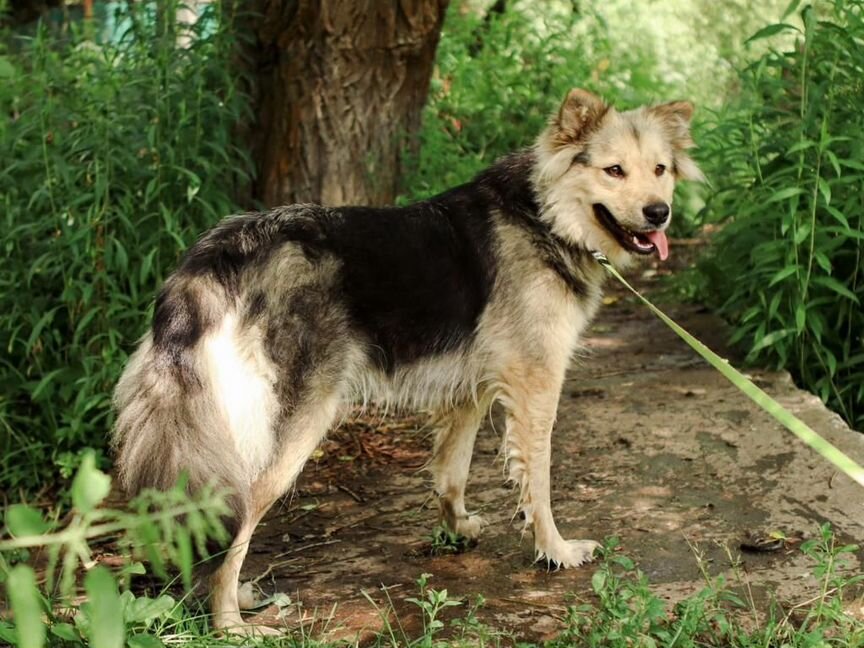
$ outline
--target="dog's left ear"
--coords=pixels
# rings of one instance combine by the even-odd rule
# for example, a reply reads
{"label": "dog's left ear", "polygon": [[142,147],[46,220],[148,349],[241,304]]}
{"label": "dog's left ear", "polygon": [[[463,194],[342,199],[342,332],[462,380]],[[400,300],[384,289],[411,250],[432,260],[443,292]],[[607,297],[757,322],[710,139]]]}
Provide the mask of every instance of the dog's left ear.
{"label": "dog's left ear", "polygon": [[694,110],[693,104],[688,101],[675,101],[668,103],[653,106],[647,111],[659,120],[673,146],[675,158],[675,174],[679,179],[688,180],[704,181],[705,177],[699,168],[686,151],[695,146],[690,131],[691,121]]}

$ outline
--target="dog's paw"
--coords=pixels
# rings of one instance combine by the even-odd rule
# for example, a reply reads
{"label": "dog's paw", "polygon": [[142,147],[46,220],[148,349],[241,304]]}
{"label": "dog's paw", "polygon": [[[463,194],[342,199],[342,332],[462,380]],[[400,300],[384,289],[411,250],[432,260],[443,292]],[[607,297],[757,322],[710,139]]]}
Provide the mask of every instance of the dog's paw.
{"label": "dog's paw", "polygon": [[537,556],[535,562],[546,561],[549,569],[569,568],[581,566],[593,560],[595,550],[601,547],[601,544],[592,540],[577,540],[567,541],[562,539],[548,548],[536,548]]}
{"label": "dog's paw", "polygon": [[478,538],[483,528],[488,523],[479,515],[475,514],[455,520],[455,529],[451,529],[457,534],[463,536],[468,539],[473,540]]}
{"label": "dog's paw", "polygon": [[249,624],[239,623],[241,624],[232,625],[220,629],[221,632],[233,635],[252,637],[272,637],[281,636],[283,633],[278,629],[258,624]]}
{"label": "dog's paw", "polygon": [[238,602],[240,610],[249,610],[258,606],[259,598],[253,582],[248,581],[241,584],[238,589]]}

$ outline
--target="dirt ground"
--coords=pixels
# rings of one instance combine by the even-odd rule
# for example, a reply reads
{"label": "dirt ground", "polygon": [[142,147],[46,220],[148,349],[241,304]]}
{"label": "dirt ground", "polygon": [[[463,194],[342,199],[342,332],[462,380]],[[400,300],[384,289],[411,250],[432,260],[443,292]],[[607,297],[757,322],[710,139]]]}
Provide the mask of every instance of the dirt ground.
{"label": "dirt ground", "polygon": [[[843,540],[864,542],[863,491],[761,411],[699,358],[664,325],[611,283],[605,305],[587,337],[587,354],[571,372],[562,395],[553,448],[553,510],[565,538],[620,538],[622,551],[636,560],[659,595],[673,602],[701,588],[693,546],[703,551],[713,574],[730,570],[725,547],[743,560],[743,569],[758,596],[794,603],[811,596],[812,583],[804,578],[809,565],[798,549],[801,540],[814,534],[819,523],[830,522]],[[532,539],[515,516],[517,494],[505,483],[503,461],[498,455],[501,426],[488,421],[479,434],[468,492],[468,508],[481,512],[489,524],[477,545],[458,555],[432,555],[431,533],[438,517],[427,474],[419,471],[432,444],[422,416],[407,418],[357,419],[337,431],[308,465],[293,496],[274,509],[255,535],[243,573],[266,596],[278,591],[289,595],[291,604],[281,609],[271,604],[249,620],[270,625],[305,626],[307,630],[331,637],[351,638],[381,628],[380,610],[392,603],[399,621],[409,631],[420,623],[416,608],[403,600],[417,593],[416,578],[428,572],[431,586],[470,602],[479,593],[487,600],[478,615],[482,622],[510,629],[519,640],[539,640],[555,635],[572,595],[590,597],[591,567],[552,572],[532,563]],[[795,388],[787,374],[758,371],[750,376],[785,406],[858,461],[864,461],[864,436],[851,430],[813,395]],[[727,354],[725,329],[718,319],[693,305],[663,304],[668,313],[719,353]],[[790,539],[774,551],[759,553],[742,550],[749,535],[780,531]],[[657,292],[656,270],[647,270],[635,282],[650,295]]]}

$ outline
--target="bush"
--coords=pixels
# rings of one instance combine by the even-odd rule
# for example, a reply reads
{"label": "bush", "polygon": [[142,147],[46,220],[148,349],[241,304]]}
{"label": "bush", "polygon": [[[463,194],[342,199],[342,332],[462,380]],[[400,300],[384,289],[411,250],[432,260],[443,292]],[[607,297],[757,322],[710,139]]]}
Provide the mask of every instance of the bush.
{"label": "bush", "polygon": [[[0,578],[12,615],[0,619],[0,643],[25,648],[40,648],[48,640],[51,645],[127,646],[137,648],[164,646],[155,636],[181,623],[190,625],[189,611],[163,591],[155,598],[134,594],[129,588],[131,576],[146,573],[140,559],[147,559],[154,574],[168,580],[168,567],[179,569],[185,589],[191,586],[194,552],[207,557],[207,541],[212,538],[224,545],[228,539],[219,517],[229,512],[220,494],[206,490],[189,499],[183,482],[167,492],[146,491],[130,502],[128,511],[100,507],[112,487],[110,478],[96,468],[93,453],[87,453],[82,461],[68,494],[73,506],[67,524],[58,528],[55,511],[46,516],[41,511],[19,503],[5,511],[5,525],[0,528]],[[120,551],[112,571],[105,564],[95,565],[93,546],[115,541]],[[86,568],[82,581],[88,602],[76,602],[78,576]],[[36,558],[29,561],[38,565],[38,572],[26,562],[32,550]]]}
{"label": "bush", "polygon": [[0,473],[0,490],[52,481],[58,468],[68,478],[78,463],[79,447],[103,447],[110,424],[110,393],[130,350],[148,325],[155,290],[197,233],[236,209],[235,190],[246,182],[250,165],[246,155],[232,144],[232,130],[245,116],[246,107],[232,63],[234,48],[230,3],[207,3],[189,47],[177,46],[176,5],[170,3],[123,3],[116,21],[129,26],[114,43],[95,44],[77,29],[64,42],[40,29],[35,38],[22,42],[19,53],[1,59],[0,130],[0,209],[3,221],[0,242],[5,261],[0,268],[0,431],[0,453],[5,457]]}
{"label": "bush", "polygon": [[[802,10],[804,29],[793,50],[768,52],[741,72],[741,94],[702,141],[709,172],[720,183],[710,200],[710,217],[726,224],[715,239],[709,259],[702,266],[702,299],[715,303],[735,327],[733,341],[744,343],[748,360],[789,368],[798,381],[819,395],[854,426],[864,426],[864,313],[860,304],[864,298],[864,146],[860,136],[864,123],[860,107],[864,92],[860,74],[864,61],[861,40],[864,36],[864,2],[841,0],[818,7],[826,14],[821,20],[811,6]],[[764,28],[756,36],[766,37],[792,28],[780,24]]]}
{"label": "bush", "polygon": [[422,129],[420,155],[404,186],[410,187],[409,199],[426,197],[464,182],[500,156],[532,144],[570,88],[580,85],[624,106],[668,99],[672,89],[662,81],[651,52],[644,52],[634,43],[618,52],[604,20],[585,6],[580,10],[572,3],[508,3],[506,12],[484,16],[462,11],[458,3],[452,3],[442,33]]}

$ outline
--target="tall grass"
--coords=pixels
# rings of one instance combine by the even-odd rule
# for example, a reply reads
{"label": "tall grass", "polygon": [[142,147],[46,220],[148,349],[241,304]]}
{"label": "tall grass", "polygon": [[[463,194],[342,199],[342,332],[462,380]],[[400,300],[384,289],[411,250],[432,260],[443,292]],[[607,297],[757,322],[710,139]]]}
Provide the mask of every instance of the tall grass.
{"label": "tall grass", "polygon": [[[702,264],[702,298],[714,303],[735,324],[734,340],[744,344],[749,360],[789,368],[800,383],[810,388],[854,426],[864,428],[864,231],[864,119],[862,112],[864,57],[864,4],[859,0],[838,0],[802,9],[803,27],[794,49],[772,51],[752,63],[741,74],[741,94],[702,141],[705,161],[718,186],[710,201],[710,216],[726,224],[715,240],[710,258]],[[792,28],[784,23],[766,27],[755,36],[763,39]]]}
{"label": "tall grass", "polygon": [[116,43],[95,43],[79,28],[62,41],[40,28],[35,37],[19,43],[18,54],[4,58],[4,78],[0,86],[0,219],[0,245],[4,260],[0,267],[0,435],[0,490],[35,486],[60,474],[69,477],[79,461],[80,447],[103,447],[110,420],[110,392],[128,353],[145,328],[157,286],[197,234],[237,208],[235,197],[248,178],[250,164],[244,152],[232,143],[232,130],[248,115],[235,71],[232,2],[207,3],[188,48],[177,46],[176,1],[156,3],[123,3],[116,23],[128,25]]}

